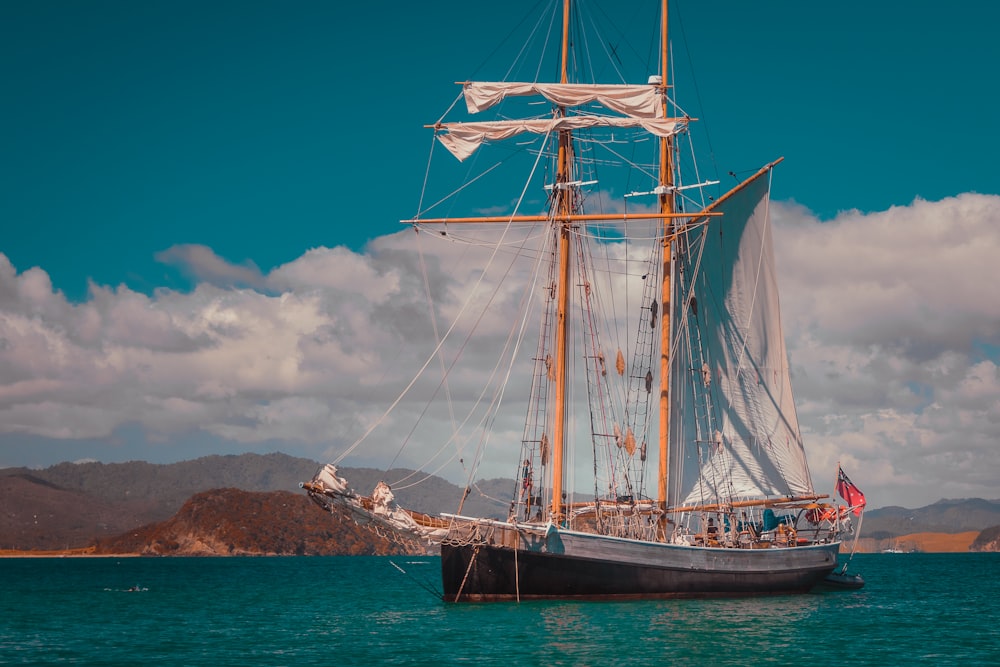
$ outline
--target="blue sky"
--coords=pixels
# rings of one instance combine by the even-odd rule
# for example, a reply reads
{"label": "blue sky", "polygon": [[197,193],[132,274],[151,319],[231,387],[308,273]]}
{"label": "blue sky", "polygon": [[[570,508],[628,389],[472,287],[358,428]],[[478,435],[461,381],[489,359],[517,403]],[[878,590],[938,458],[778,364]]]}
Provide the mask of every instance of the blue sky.
{"label": "blue sky", "polygon": [[[138,291],[191,285],[176,267],[155,261],[157,253],[179,243],[202,243],[233,263],[251,262],[265,271],[317,245],[345,244],[356,250],[414,212],[429,139],[421,124],[435,121],[460,81],[486,62],[494,43],[516,27],[524,1],[511,5],[511,17],[488,18],[486,6],[445,0],[429,8],[421,3],[243,2],[6,2],[0,9],[0,72],[5,82],[2,181],[3,251],[19,270],[40,265],[70,298],[82,299],[89,279],[105,285],[127,284]],[[992,157],[1000,152],[1000,136],[994,124],[997,90],[991,83],[1000,50],[992,31],[1000,11],[988,3],[906,3],[904,12],[893,3],[838,3],[773,2],[680,3],[672,16],[699,73],[696,91],[721,171],[750,169],[781,154],[787,159],[777,196],[801,203],[825,220],[846,209],[873,211],[964,192],[995,192]],[[483,24],[495,23],[497,36],[481,34]]]}
{"label": "blue sky", "polygon": [[[163,289],[205,304],[210,287],[235,300],[233,289],[249,286],[271,295],[297,282],[308,264],[325,256],[363,272],[416,209],[431,137],[423,125],[435,121],[457,94],[456,81],[499,73],[490,56],[495,46],[536,2],[509,3],[510,16],[492,15],[496,3],[177,2],[53,1],[9,1],[0,5],[0,78],[3,82],[0,178],[0,251],[13,267],[2,277],[17,306],[6,305],[7,312],[43,312],[33,298],[72,318],[90,309],[111,321],[130,308],[181,312],[195,307],[155,296]],[[677,2],[671,19],[679,60],[692,59],[696,80],[682,72],[688,109],[702,120],[719,173],[743,172],[784,155],[773,196],[817,234],[857,228],[854,244],[864,244],[874,225],[896,217],[934,215],[940,227],[983,202],[957,199],[954,207],[914,207],[915,201],[938,202],[970,194],[997,195],[1000,190],[992,159],[1000,152],[995,75],[1000,43],[994,36],[1000,9],[989,3],[776,2]],[[201,428],[194,418],[178,431],[119,413],[108,428],[35,428],[10,411],[0,435],[0,465],[44,465],[76,458],[174,460],[203,454],[280,449],[320,460],[334,449],[313,436],[276,431],[254,437]],[[966,370],[997,362],[993,311],[980,314],[953,351],[914,343],[934,364],[967,353]],[[930,477],[886,466],[883,482],[899,485],[898,502],[932,501],[943,494],[989,495],[990,486],[941,485],[942,494],[907,492],[907,484],[928,485]],[[0,382],[14,395],[25,381],[55,381],[58,371],[0,367]],[[898,256],[846,253],[837,270],[851,272],[861,260],[896,276]],[[872,436],[847,453],[858,463],[887,460]],[[935,395],[922,380],[910,380],[925,404],[910,406],[912,419],[923,418]],[[643,15],[630,6],[614,18],[632,35]],[[912,250],[928,266],[939,260],[929,242]],[[789,343],[792,356],[818,341],[805,327],[801,345]],[[50,334],[66,326],[51,312]],[[889,235],[882,251],[906,244]],[[990,199],[979,219],[993,219]],[[969,233],[996,235],[980,224]],[[882,333],[900,341],[898,329]]]}

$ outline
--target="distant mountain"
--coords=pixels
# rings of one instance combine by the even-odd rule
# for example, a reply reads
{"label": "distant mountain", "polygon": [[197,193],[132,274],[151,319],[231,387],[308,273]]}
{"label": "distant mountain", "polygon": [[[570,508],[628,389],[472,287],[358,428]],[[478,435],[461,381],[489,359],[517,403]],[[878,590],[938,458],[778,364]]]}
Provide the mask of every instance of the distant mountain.
{"label": "distant mountain", "polygon": [[910,509],[893,506],[865,511],[861,536],[883,539],[921,532],[940,533],[959,533],[969,531],[980,531],[988,527],[1000,524],[1000,500],[974,499],[943,499],[931,505],[915,509]]}
{"label": "distant mountain", "polygon": [[11,468],[0,470],[0,475],[26,475],[65,490],[82,492],[95,499],[116,505],[141,503],[156,521],[171,517],[193,493],[214,488],[239,488],[252,491],[295,490],[300,482],[310,478],[319,466],[316,462],[279,453],[266,454],[214,455],[172,464],[153,464],[142,461],[108,464],[95,462],[77,463],[62,463],[43,469]]}
{"label": "distant mountain", "polygon": [[37,476],[24,473],[0,475],[0,549],[27,550],[65,549],[87,545],[96,538],[111,536],[150,520],[156,513],[146,502],[118,503],[109,502],[77,490],[63,488]]}
{"label": "distant mountain", "polygon": [[361,555],[418,554],[426,552],[424,546],[384,529],[376,533],[355,523],[346,512],[331,514],[320,510],[305,496],[285,491],[251,492],[235,489],[216,489],[193,495],[175,515],[166,521],[140,527],[117,537],[98,540],[94,553],[183,556],[286,555]]}
{"label": "distant mountain", "polygon": [[[126,533],[131,530],[170,519],[196,494],[217,489],[236,489],[252,492],[286,491],[306,502],[308,497],[299,488],[300,482],[309,481],[320,467],[319,462],[278,453],[210,456],[172,464],[154,464],[138,461],[123,463],[63,463],[40,470],[21,468],[0,469],[0,549],[62,549],[82,547]],[[479,480],[472,484],[461,507],[462,488],[437,477],[402,469],[344,468],[339,473],[359,495],[369,495],[380,479],[391,483],[396,500],[403,507],[431,514],[444,512],[500,518],[507,516],[507,501],[516,483],[511,479]],[[960,533],[1000,525],[1000,500],[946,500],[918,509],[890,507],[866,511],[862,528],[862,538],[885,540],[916,533]],[[310,503],[307,507],[319,521],[331,521],[331,516]],[[284,521],[278,513],[270,514],[275,521]]]}
{"label": "distant mountain", "polygon": [[[86,547],[95,540],[111,538],[144,525],[169,520],[195,494],[215,489],[231,488],[254,492],[287,491],[308,500],[298,484],[310,480],[321,465],[316,461],[275,453],[270,454],[214,455],[172,464],[155,464],[139,461],[120,463],[61,463],[44,469],[10,468],[0,470],[0,550],[44,550]],[[429,513],[458,512],[463,489],[438,477],[403,469],[384,471],[367,468],[342,468],[340,473],[360,495],[369,495],[380,479],[395,483],[394,493],[401,506]],[[507,513],[505,502],[493,499],[510,495],[514,480],[478,481],[460,511],[467,514],[502,517]],[[329,522],[331,517],[310,503],[308,508]]]}

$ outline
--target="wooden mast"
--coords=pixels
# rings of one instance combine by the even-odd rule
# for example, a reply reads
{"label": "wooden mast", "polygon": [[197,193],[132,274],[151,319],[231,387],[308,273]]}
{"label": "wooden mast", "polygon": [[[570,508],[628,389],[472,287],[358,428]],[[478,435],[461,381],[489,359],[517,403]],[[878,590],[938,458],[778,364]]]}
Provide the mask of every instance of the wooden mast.
{"label": "wooden mast", "polygon": [[[420,218],[400,221],[407,224],[546,222],[551,220],[558,228],[558,269],[556,292],[556,318],[554,336],[553,384],[551,496],[548,508],[548,520],[558,525],[564,517],[565,456],[567,435],[569,382],[567,363],[570,335],[569,331],[572,229],[577,223],[593,221],[659,219],[663,227],[663,241],[661,300],[661,348],[660,367],[658,505],[665,510],[667,505],[668,442],[669,426],[669,367],[672,252],[676,236],[690,224],[691,214],[675,211],[674,144],[672,136],[661,137],[659,146],[658,211],[654,213],[578,213],[575,199],[576,187],[573,176],[573,136],[571,130],[559,130],[557,164],[550,212],[544,215],[485,216],[444,218]],[[667,0],[661,0],[661,70],[659,86],[663,93],[662,105],[664,118],[668,118],[668,73]],[[572,0],[563,0],[563,25],[560,84],[568,84],[570,15]],[[697,213],[698,218],[721,215],[710,208]],[[557,106],[556,115],[566,116],[565,106]],[[677,218],[687,218],[686,222],[673,222]]]}
{"label": "wooden mast", "polygon": [[[552,470],[552,493],[549,518],[552,523],[558,525],[562,520],[563,467],[567,414],[566,394],[568,382],[566,368],[568,337],[570,262],[570,216],[573,211],[570,171],[571,132],[563,129],[559,134],[559,143],[556,182],[554,188],[556,219],[560,226],[556,332],[555,384]],[[561,83],[568,83],[568,67],[570,0],[564,0],[561,69]],[[560,108],[559,113],[564,114],[565,110]]]}
{"label": "wooden mast", "polygon": [[[659,205],[660,212],[667,216],[663,221],[664,233],[662,262],[660,386],[659,405],[659,445],[658,500],[662,510],[667,508],[668,445],[670,420],[669,409],[669,364],[671,309],[671,263],[673,248],[673,225],[671,216],[675,213],[673,162],[673,137],[662,137],[660,141],[659,183],[661,190]],[[663,88],[663,116],[667,117],[667,111],[669,84],[668,0],[662,0],[661,21],[661,84]]]}

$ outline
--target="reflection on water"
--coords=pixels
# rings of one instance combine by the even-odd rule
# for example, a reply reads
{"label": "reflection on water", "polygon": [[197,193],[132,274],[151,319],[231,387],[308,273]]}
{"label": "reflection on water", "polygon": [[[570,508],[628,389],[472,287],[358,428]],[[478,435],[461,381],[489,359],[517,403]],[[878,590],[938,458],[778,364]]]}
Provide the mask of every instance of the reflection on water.
{"label": "reflection on water", "polygon": [[693,600],[683,606],[676,603],[668,605],[652,618],[654,623],[674,628],[702,626],[707,618],[731,628],[751,633],[758,629],[767,619],[781,618],[788,622],[794,622],[807,617],[815,612],[821,604],[821,598],[813,595],[796,595],[789,596],[699,600]]}
{"label": "reflection on water", "polygon": [[569,664],[597,664],[604,660],[617,664],[646,664],[667,659],[674,661],[702,661],[706,664],[747,664],[746,642],[760,646],[753,654],[758,657],[792,649],[798,640],[795,625],[814,616],[823,604],[823,597],[809,595],[699,600],[662,600],[656,601],[535,603],[549,645],[540,653],[550,660],[567,659]]}
{"label": "reflection on water", "polygon": [[[541,601],[475,605],[444,605],[447,626],[468,628],[451,657],[439,656],[445,662],[463,656],[458,662],[475,660],[479,664],[627,665],[838,665],[899,664],[901,651],[910,665],[995,665],[995,647],[1000,644],[1000,615],[995,601],[1000,594],[1000,579],[993,573],[1000,564],[998,555],[904,555],[902,562],[889,560],[897,556],[875,555],[856,558],[852,571],[862,571],[868,583],[864,589],[795,595],[725,599],[604,602]],[[492,659],[482,648],[494,642],[507,658]],[[489,628],[487,640],[480,628]]]}

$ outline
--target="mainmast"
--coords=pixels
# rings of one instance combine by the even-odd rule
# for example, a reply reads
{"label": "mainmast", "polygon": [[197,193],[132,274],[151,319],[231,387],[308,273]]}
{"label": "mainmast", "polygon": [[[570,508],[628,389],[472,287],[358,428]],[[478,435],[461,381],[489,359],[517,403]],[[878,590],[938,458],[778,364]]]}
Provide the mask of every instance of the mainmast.
{"label": "mainmast", "polygon": [[[573,207],[570,172],[572,143],[572,134],[570,130],[560,130],[556,181],[554,189],[556,221],[560,226],[556,332],[555,387],[552,472],[553,476],[550,521],[555,524],[560,523],[562,516],[562,504],[565,433],[567,418],[566,398],[568,381],[566,370],[568,339],[570,261],[571,216]],[[563,27],[560,83],[568,84],[569,33],[571,0],[563,0]],[[558,113],[563,116],[566,109],[560,105]]]}
{"label": "mainmast", "polygon": [[[659,414],[659,445],[658,500],[661,508],[666,509],[667,495],[669,420],[669,364],[671,309],[671,281],[673,242],[673,215],[675,211],[673,162],[674,145],[672,136],[660,137],[659,186],[659,211],[665,215],[662,223],[664,228],[663,241],[661,302],[662,307]],[[667,116],[669,80],[668,0],[662,0],[661,23],[661,84],[663,92],[663,116]]]}

